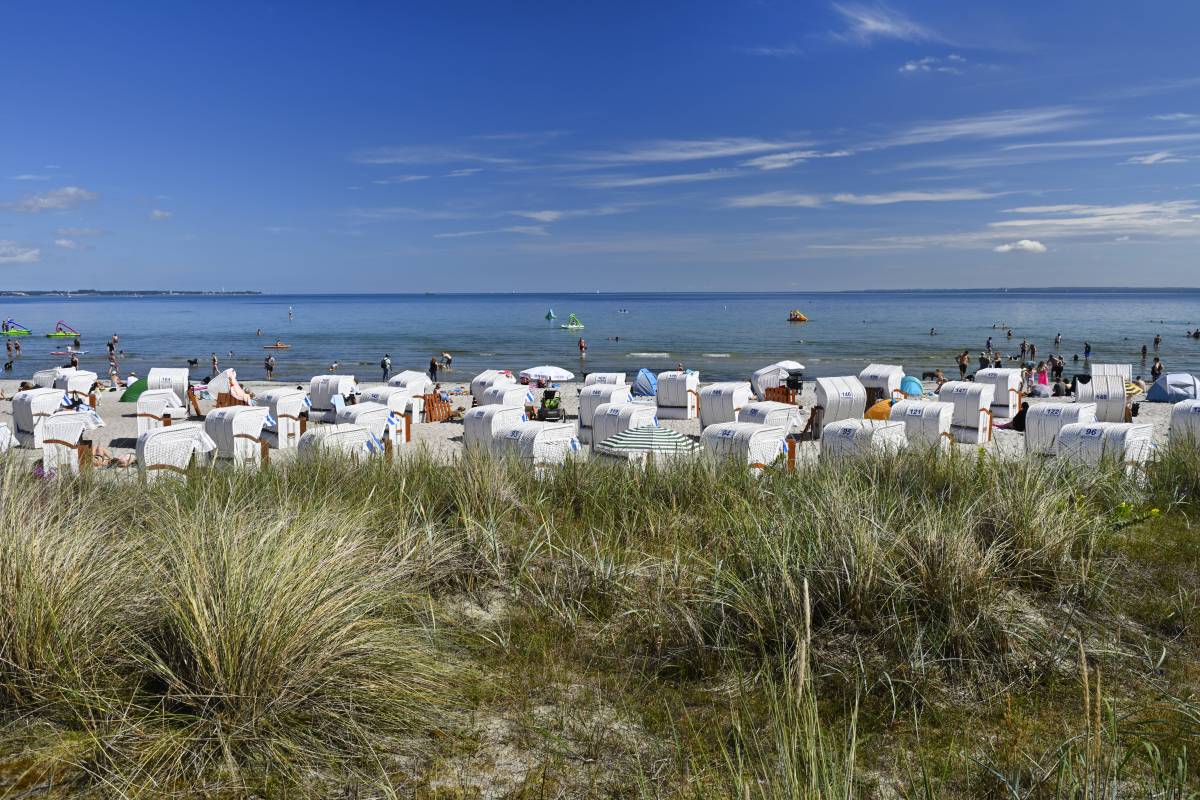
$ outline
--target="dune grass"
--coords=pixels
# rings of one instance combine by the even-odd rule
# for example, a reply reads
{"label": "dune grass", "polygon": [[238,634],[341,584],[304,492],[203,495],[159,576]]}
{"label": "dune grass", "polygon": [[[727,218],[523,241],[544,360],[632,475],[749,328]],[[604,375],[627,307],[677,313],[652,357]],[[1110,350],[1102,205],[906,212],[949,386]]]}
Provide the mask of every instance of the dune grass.
{"label": "dune grass", "polygon": [[0,796],[186,797],[598,796],[799,798],[896,796],[1099,797],[1118,787],[1195,797],[1200,707],[1189,692],[1200,674],[1200,546],[1190,520],[1200,502],[1196,453],[1169,450],[1139,474],[1112,463],[1085,472],[1042,461],[999,463],[990,458],[912,453],[752,476],[736,466],[701,462],[645,472],[601,463],[573,463],[540,479],[516,462],[481,460],[444,465],[420,456],[356,466],[327,459],[251,472],[197,470],[187,484],[35,479],[11,458],[0,464]]}

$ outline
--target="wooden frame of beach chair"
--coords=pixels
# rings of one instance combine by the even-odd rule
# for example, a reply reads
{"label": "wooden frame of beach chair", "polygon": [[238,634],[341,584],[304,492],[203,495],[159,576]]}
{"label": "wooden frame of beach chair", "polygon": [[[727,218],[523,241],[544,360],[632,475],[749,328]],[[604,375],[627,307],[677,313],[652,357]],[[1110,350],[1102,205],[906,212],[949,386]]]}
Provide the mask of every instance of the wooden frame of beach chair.
{"label": "wooden frame of beach chair", "polygon": [[810,414],[809,418],[804,427],[796,436],[798,441],[818,441],[823,427],[824,411],[824,406],[814,405]]}
{"label": "wooden frame of beach chair", "polygon": [[782,385],[775,387],[766,387],[764,390],[764,400],[784,403],[792,405],[798,405],[798,391]]}
{"label": "wooden frame of beach chair", "polygon": [[193,388],[189,384],[187,391],[187,400],[191,405],[194,412],[195,416],[199,417],[203,415],[200,410],[198,398]]}
{"label": "wooden frame of beach chair", "polygon": [[43,439],[42,445],[55,445],[69,448],[75,451],[79,469],[90,469],[93,465],[93,456],[94,448],[93,443],[89,440],[81,438],[78,442],[73,443],[62,439]]}
{"label": "wooden frame of beach chair", "polygon": [[425,422],[442,422],[448,420],[452,413],[452,408],[450,402],[442,399],[435,393],[423,395]]}

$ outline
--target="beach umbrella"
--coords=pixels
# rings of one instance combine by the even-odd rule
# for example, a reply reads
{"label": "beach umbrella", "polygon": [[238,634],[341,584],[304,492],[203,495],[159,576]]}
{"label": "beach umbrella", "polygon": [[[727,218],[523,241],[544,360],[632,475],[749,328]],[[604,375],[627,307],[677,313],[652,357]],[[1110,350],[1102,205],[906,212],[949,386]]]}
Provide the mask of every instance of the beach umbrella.
{"label": "beach umbrella", "polygon": [[631,458],[649,453],[677,456],[686,456],[696,453],[701,449],[698,443],[670,428],[651,425],[631,428],[594,445],[597,452],[613,456]]}
{"label": "beach umbrella", "polygon": [[566,369],[550,365],[543,365],[523,370],[520,374],[521,377],[531,381],[543,381],[552,382],[569,381],[574,379],[574,374]]}

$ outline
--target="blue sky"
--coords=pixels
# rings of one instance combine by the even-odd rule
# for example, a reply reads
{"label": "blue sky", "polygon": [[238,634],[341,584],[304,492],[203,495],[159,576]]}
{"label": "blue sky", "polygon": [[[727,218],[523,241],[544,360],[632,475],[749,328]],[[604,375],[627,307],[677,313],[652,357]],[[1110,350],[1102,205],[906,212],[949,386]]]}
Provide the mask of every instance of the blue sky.
{"label": "blue sky", "polygon": [[1200,4],[1106,2],[764,2],[465,3],[9,3],[0,8],[0,288],[250,288],[268,291],[759,290],[1088,285],[1198,285],[1196,249],[1200,241]]}

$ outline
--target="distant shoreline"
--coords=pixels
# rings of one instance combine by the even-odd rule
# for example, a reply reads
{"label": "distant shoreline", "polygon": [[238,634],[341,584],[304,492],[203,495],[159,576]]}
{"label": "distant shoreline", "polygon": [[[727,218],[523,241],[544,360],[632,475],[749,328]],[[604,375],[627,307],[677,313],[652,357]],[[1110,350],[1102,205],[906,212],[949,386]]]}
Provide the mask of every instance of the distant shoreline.
{"label": "distant shoreline", "polygon": [[235,291],[192,291],[170,290],[30,290],[26,291],[12,290],[0,290],[0,296],[7,297],[62,297],[66,298],[81,296],[91,297],[98,296],[104,297],[169,296],[253,296],[262,295],[262,292],[253,290]]}
{"label": "distant shoreline", "polygon": [[999,294],[1063,294],[1077,292],[1101,294],[1155,294],[1181,292],[1200,292],[1200,287],[1115,287],[1080,286],[1076,287],[1029,287],[876,289],[748,291],[744,290],[684,291],[647,290],[643,291],[485,292],[414,292],[392,293],[366,292],[264,292],[256,290],[229,291],[173,290],[0,290],[0,297],[62,297],[207,297],[255,296],[260,297],[351,297],[362,296],[385,297],[523,297],[686,296],[790,296],[872,294],[933,294],[956,295]]}

